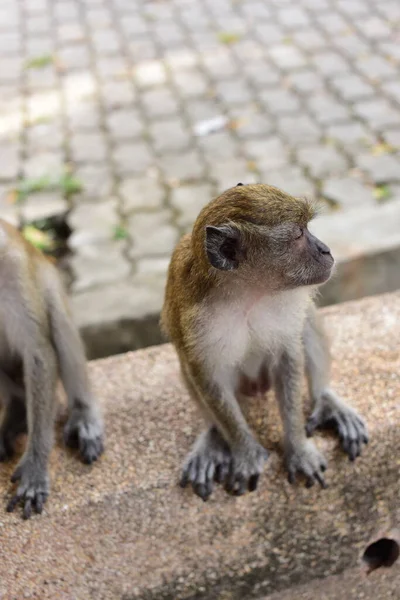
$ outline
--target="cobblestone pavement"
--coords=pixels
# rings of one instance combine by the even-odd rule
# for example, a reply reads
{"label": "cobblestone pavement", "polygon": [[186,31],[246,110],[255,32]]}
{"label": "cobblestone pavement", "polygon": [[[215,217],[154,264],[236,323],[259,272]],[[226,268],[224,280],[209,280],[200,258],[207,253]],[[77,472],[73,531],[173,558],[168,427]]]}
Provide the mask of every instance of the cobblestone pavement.
{"label": "cobblestone pavement", "polygon": [[[84,312],[98,298],[107,314],[116,310],[116,295],[127,298],[128,311],[157,301],[171,250],[182,232],[188,229],[201,206],[221,190],[238,182],[262,181],[280,186],[289,192],[317,197],[325,203],[328,210],[360,210],[379,202],[389,202],[400,195],[400,2],[396,0],[206,0],[0,0],[0,211],[16,223],[66,213],[72,232],[74,291]],[[62,173],[67,166],[82,183],[83,191],[67,198],[60,191],[29,194],[23,202],[11,204],[10,193],[18,181]],[[214,133],[205,130],[216,117]]]}

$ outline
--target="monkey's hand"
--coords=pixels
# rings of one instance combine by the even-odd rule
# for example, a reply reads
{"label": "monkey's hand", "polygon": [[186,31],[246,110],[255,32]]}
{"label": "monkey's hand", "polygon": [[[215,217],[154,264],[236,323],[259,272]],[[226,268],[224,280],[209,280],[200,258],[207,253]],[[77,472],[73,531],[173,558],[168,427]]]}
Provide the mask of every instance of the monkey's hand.
{"label": "monkey's hand", "polygon": [[327,488],[324,478],[323,473],[326,469],[326,460],[311,440],[306,440],[294,446],[288,446],[286,450],[286,461],[288,472],[288,481],[292,484],[294,483],[298,474],[304,475],[306,479],[306,487],[312,487],[316,481],[320,484],[322,488]]}
{"label": "monkey's hand", "polygon": [[225,483],[225,490],[229,493],[237,496],[242,495],[248,491],[252,492],[256,490],[258,483],[259,477],[263,469],[264,464],[268,457],[268,453],[265,448],[260,445],[254,438],[250,437],[239,447],[232,451],[232,457],[229,474]]}
{"label": "monkey's hand", "polygon": [[72,413],[65,426],[64,431],[64,438],[66,445],[72,448],[78,448],[83,462],[87,464],[90,464],[97,460],[104,451],[103,432],[103,428],[102,423],[98,416],[89,412],[76,410]]}
{"label": "monkey's hand", "polygon": [[327,390],[318,403],[314,411],[307,422],[306,431],[307,435],[311,436],[317,427],[326,428],[333,427],[337,430],[342,448],[353,462],[361,453],[362,445],[368,443],[368,437],[366,425],[356,411],[342,400],[331,390]]}
{"label": "monkey's hand", "polygon": [[207,501],[213,490],[213,482],[223,483],[228,475],[231,459],[231,453],[228,445],[215,427],[212,427],[200,435],[184,464],[180,483],[181,487],[185,487],[190,483],[192,486],[194,493],[205,501]]}
{"label": "monkey's hand", "polygon": [[15,493],[7,505],[7,511],[12,513],[19,502],[23,505],[23,519],[29,519],[32,513],[32,507],[38,513],[42,512],[44,503],[46,502],[49,492],[49,480],[47,472],[29,460],[22,459],[20,464],[12,475],[11,480],[13,482],[19,481],[20,482]]}

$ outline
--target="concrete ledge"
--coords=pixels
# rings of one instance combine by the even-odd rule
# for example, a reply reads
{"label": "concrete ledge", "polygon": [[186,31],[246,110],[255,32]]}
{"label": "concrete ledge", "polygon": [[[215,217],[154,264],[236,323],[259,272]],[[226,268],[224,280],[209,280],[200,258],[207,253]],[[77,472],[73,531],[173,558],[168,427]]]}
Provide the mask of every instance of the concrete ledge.
{"label": "concrete ledge", "polygon": [[[251,420],[263,443],[273,452],[257,493],[234,499],[219,490],[207,504],[177,486],[180,465],[202,424],[180,381],[177,359],[169,344],[92,363],[90,370],[94,388],[105,408],[107,428],[107,451],[100,463],[88,469],[58,443],[52,454],[51,467],[52,492],[45,514],[25,522],[17,515],[4,513],[5,496],[9,493],[9,478],[15,463],[0,466],[0,489],[3,500],[0,506],[0,598],[72,599],[219,600],[269,597],[274,598],[334,599],[333,587],[342,598],[368,598],[372,580],[382,592],[373,597],[388,598],[399,575],[399,561],[390,569],[379,569],[366,579],[359,567],[359,557],[373,537],[399,523],[400,427],[400,293],[325,309],[327,325],[333,337],[334,364],[333,377],[335,387],[367,418],[372,440],[359,461],[352,465],[339,450],[335,438],[319,436],[315,439],[329,461],[327,477],[330,487],[326,491],[289,486],[283,473],[280,449],[281,429],[274,399],[248,401]],[[350,595],[352,585],[359,595]]]}
{"label": "concrete ledge", "polygon": [[[311,223],[311,229],[331,247],[338,264],[336,275],[322,288],[319,303],[324,306],[367,296],[396,290],[400,288],[400,200],[393,200],[384,205],[322,216]],[[166,264],[164,270],[156,274],[137,274],[123,280],[98,289],[94,288],[72,296],[73,309],[87,347],[89,358],[99,358],[163,342],[158,322],[163,300]]]}

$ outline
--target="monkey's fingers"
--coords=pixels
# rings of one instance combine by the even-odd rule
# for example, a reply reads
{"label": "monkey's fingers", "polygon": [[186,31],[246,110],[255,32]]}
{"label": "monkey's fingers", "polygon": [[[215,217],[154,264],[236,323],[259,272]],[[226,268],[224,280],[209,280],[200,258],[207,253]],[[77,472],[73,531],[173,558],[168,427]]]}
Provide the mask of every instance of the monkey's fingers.
{"label": "monkey's fingers", "polygon": [[32,499],[30,498],[26,498],[24,503],[23,514],[23,518],[26,520],[30,518],[32,513]]}
{"label": "monkey's fingers", "polygon": [[215,470],[214,479],[215,483],[223,484],[228,476],[229,472],[229,464],[228,462],[225,462],[218,464]]}
{"label": "monkey's fingers", "polygon": [[206,483],[194,483],[193,485],[193,489],[194,493],[198,496],[205,502],[208,500],[212,493],[213,489],[212,483],[209,479]]}
{"label": "monkey's fingers", "polygon": [[259,474],[255,474],[250,477],[248,483],[248,490],[251,492],[256,490],[257,488],[260,475]]}
{"label": "monkey's fingers", "polygon": [[16,493],[10,500],[7,505],[6,510],[8,512],[13,512],[18,503],[20,502],[22,495]]}

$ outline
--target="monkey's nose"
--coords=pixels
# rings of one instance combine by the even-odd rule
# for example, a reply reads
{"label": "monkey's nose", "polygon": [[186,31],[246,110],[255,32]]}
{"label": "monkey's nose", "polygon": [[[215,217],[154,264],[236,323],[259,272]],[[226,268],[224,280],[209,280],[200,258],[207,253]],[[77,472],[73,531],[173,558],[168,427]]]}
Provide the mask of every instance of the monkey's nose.
{"label": "monkey's nose", "polygon": [[317,246],[320,253],[323,254],[331,254],[330,248],[322,242],[320,241],[319,240]]}

